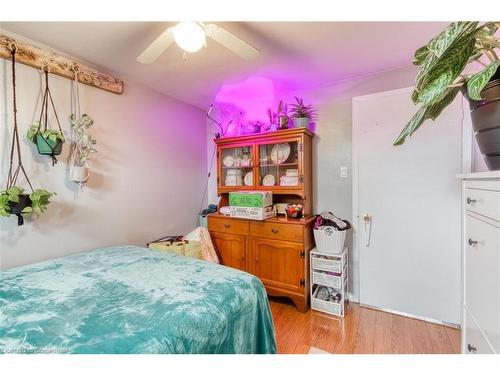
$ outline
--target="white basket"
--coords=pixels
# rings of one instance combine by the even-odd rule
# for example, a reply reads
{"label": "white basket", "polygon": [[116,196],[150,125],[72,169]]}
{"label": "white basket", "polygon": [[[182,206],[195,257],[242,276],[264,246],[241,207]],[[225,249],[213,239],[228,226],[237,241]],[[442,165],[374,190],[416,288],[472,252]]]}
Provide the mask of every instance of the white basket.
{"label": "white basket", "polygon": [[344,244],[347,230],[342,231],[338,231],[331,227],[323,227],[319,229],[314,229],[314,237],[316,245],[317,251],[324,253],[341,254],[344,248]]}

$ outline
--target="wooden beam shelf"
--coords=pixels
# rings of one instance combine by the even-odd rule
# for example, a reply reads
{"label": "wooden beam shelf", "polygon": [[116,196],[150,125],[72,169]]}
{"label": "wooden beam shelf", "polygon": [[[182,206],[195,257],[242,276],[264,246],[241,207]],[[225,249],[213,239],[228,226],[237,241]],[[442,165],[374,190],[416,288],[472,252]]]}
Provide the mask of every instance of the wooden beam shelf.
{"label": "wooden beam shelf", "polygon": [[117,94],[122,94],[124,89],[124,84],[121,80],[95,70],[66,57],[50,52],[16,39],[0,34],[0,57],[6,59],[11,59],[11,50],[14,45],[16,49],[16,62],[24,64],[37,69],[41,69],[48,68],[50,73],[74,80],[75,76],[75,70],[78,70],[78,81],[84,84],[91,86]]}

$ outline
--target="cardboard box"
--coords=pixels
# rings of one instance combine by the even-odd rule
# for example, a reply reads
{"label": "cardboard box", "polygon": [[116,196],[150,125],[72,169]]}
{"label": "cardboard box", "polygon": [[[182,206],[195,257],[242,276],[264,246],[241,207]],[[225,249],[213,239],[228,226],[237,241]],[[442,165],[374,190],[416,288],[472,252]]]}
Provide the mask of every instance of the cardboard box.
{"label": "cardboard box", "polygon": [[270,206],[262,208],[256,207],[246,207],[230,206],[230,216],[233,217],[246,219],[259,220],[264,220],[276,216],[276,210],[274,206]]}
{"label": "cardboard box", "polygon": [[229,205],[237,207],[247,207],[264,208],[272,205],[272,192],[264,191],[239,191],[235,192],[229,192]]}

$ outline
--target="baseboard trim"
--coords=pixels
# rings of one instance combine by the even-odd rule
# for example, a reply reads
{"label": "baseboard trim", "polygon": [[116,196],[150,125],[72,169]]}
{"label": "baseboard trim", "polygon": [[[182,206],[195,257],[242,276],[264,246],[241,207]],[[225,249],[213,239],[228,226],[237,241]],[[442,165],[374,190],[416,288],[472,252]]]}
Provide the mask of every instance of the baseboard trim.
{"label": "baseboard trim", "polygon": [[431,323],[436,324],[442,325],[448,327],[456,329],[461,329],[460,324],[457,324],[443,321],[430,318],[423,317],[416,315],[402,312],[394,310],[381,308],[360,303],[358,304],[362,307],[393,314],[414,319],[420,320]]}

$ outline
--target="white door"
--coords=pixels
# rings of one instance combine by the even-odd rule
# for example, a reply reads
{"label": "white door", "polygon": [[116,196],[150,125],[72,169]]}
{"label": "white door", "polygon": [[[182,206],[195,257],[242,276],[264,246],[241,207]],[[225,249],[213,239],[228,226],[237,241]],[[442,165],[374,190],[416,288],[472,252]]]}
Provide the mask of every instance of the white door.
{"label": "white door", "polygon": [[[461,185],[456,176],[461,171],[461,130],[462,110],[460,98],[447,108],[436,121],[426,123],[409,139],[402,146],[396,147],[392,145],[398,134],[417,109],[410,99],[411,88],[353,98],[353,119],[354,213],[354,255],[359,257],[359,296],[361,304],[435,320],[453,323],[460,322],[461,238]],[[368,224],[365,232],[364,215],[368,215],[371,220],[371,232]]]}

